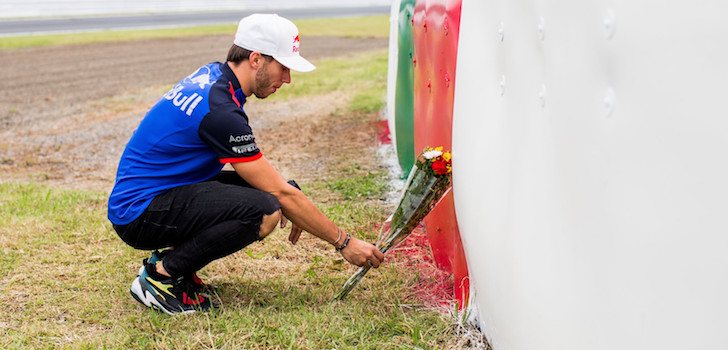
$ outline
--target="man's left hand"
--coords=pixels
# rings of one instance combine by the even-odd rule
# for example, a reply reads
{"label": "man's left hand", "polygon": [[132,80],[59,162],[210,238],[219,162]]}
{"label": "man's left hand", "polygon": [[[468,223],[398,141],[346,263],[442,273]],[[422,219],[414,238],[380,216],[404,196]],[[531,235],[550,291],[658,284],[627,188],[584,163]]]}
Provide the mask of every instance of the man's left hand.
{"label": "man's left hand", "polygon": [[[292,223],[291,231],[288,238],[291,243],[295,245],[299,239],[302,232],[302,229],[295,224]],[[281,229],[285,228],[286,224],[287,226],[288,219],[284,216],[283,215],[281,221],[280,225]]]}

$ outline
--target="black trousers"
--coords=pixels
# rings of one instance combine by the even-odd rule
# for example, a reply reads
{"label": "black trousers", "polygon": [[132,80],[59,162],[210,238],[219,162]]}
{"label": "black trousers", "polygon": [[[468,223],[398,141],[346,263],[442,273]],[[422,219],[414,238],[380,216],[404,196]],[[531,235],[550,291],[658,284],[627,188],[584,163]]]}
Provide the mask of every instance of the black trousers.
{"label": "black trousers", "polygon": [[155,197],[143,214],[134,221],[126,225],[114,225],[114,229],[124,242],[137,249],[150,250],[168,247],[175,247],[163,259],[164,268],[173,277],[188,275],[200,269],[212,261],[231,254],[260,239],[259,231],[263,216],[271,214],[280,209],[280,204],[273,195],[253,188],[234,172],[221,172],[214,180],[173,188]]}

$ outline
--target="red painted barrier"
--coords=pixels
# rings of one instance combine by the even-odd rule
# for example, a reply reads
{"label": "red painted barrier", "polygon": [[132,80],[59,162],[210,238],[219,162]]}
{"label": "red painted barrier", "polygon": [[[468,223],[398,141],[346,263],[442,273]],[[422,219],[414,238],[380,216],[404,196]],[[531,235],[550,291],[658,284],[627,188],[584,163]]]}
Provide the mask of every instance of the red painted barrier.
{"label": "red painted barrier", "polygon": [[[420,153],[424,147],[442,145],[446,149],[451,149],[452,123],[456,64],[461,5],[461,0],[417,0],[413,17],[415,54],[413,62],[415,68],[414,85],[415,152]],[[452,193],[449,193],[425,220],[425,225],[435,261],[440,268],[452,272],[454,276],[454,296],[462,308],[466,304],[469,291],[468,271],[457,223]]]}

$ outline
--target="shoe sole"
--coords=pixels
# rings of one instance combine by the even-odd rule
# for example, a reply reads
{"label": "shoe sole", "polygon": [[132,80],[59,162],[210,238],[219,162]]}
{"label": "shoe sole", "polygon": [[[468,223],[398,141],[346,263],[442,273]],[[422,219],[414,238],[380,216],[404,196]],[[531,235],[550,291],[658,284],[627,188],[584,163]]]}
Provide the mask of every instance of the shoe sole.
{"label": "shoe sole", "polygon": [[143,292],[139,280],[138,276],[132,283],[130,290],[130,293],[135,300],[145,306],[155,310],[163,312],[169,315],[184,314],[188,314],[195,313],[197,310],[172,311],[168,310],[164,307],[153,297],[149,291]]}

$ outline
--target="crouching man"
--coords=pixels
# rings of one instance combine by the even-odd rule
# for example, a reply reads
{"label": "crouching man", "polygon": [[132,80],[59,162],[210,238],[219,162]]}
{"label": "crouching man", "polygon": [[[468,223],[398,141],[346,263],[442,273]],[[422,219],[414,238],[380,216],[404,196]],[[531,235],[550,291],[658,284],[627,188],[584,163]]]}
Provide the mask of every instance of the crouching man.
{"label": "crouching man", "polygon": [[[291,81],[290,70],[309,72],[316,68],[299,54],[300,39],[296,26],[287,19],[274,15],[255,14],[241,19],[226,61],[207,64],[179,82],[150,109],[127,144],[120,160],[115,183],[108,202],[108,218],[121,239],[136,249],[153,250],[131,285],[131,294],[140,303],[167,313],[188,313],[213,307],[196,272],[212,261],[227,256],[268,235],[280,223],[283,228],[289,219],[292,223],[289,239],[294,245],[304,230],[333,245],[348,262],[358,266],[368,264],[378,268],[384,257],[375,246],[351,236],[323,215],[293,182],[287,182],[269,163],[258,148],[244,108],[247,97],[266,98]],[[230,163],[235,172],[220,172],[225,163]],[[170,248],[161,252],[157,249]]]}

